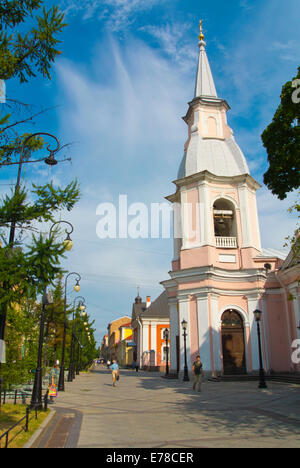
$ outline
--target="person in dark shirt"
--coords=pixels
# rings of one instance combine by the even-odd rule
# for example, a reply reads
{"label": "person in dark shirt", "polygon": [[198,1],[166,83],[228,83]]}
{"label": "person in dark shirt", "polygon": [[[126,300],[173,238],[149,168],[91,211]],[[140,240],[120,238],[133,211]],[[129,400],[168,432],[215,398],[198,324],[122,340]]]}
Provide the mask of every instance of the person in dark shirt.
{"label": "person in dark shirt", "polygon": [[194,377],[193,390],[196,390],[197,385],[198,387],[198,392],[201,392],[201,387],[203,374],[203,365],[201,361],[199,354],[196,358],[196,361],[193,363],[192,370]]}

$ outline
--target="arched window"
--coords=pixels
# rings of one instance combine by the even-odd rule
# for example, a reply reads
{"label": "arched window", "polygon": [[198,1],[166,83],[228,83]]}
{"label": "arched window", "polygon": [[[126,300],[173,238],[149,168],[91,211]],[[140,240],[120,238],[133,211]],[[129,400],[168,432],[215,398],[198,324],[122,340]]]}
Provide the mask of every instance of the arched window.
{"label": "arched window", "polygon": [[216,246],[222,248],[237,248],[237,232],[236,219],[235,208],[232,202],[226,199],[221,198],[216,200],[213,206],[214,226],[214,233],[216,242]]}

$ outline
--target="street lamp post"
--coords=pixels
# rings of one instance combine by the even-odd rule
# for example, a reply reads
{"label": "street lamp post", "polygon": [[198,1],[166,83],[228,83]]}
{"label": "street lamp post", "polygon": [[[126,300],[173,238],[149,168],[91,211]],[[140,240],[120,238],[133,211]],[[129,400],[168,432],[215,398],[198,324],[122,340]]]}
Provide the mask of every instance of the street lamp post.
{"label": "street lamp post", "polygon": [[169,340],[169,330],[167,327],[164,331],[164,337],[166,345],[166,370],[165,375],[168,376],[169,374],[169,346],[168,348]]}
{"label": "street lamp post", "polygon": [[[33,389],[31,400],[31,407],[38,409],[42,409],[42,358],[44,338],[45,317],[46,305],[52,303],[47,292],[47,286],[45,286],[44,289],[42,301],[42,311],[40,321],[39,345],[38,350],[37,366],[35,374],[34,384]],[[67,237],[64,243],[66,249],[69,251],[73,244],[71,240],[70,235],[73,231],[73,226],[69,222],[65,221],[60,221],[53,224],[50,229],[49,234],[49,239],[53,234],[53,230],[56,225],[61,223],[65,223],[71,226],[71,231],[66,230]],[[71,242],[72,244],[65,244]]]}
{"label": "street lamp post", "polygon": [[39,343],[38,352],[37,367],[35,373],[34,384],[32,393],[31,402],[30,406],[38,410],[41,410],[43,406],[42,403],[42,356],[44,336],[45,318],[45,311],[46,305],[51,303],[47,294],[47,289],[45,286],[42,301],[42,311],[40,321]]}
{"label": "street lamp post", "polygon": [[[25,147],[28,141],[32,138],[39,135],[44,135],[48,136],[52,138],[56,141],[56,149],[50,149],[50,145],[47,146],[47,149],[50,154],[47,158],[42,159],[46,164],[52,166],[58,163],[57,162],[54,157],[54,155],[60,148],[60,144],[58,139],[53,135],[49,133],[43,132],[36,132],[36,133],[29,135],[24,141],[21,148],[21,152],[19,161],[15,164],[18,164],[18,170],[17,181],[15,187],[15,194],[19,191],[21,178],[22,166],[24,159],[24,153]],[[0,320],[0,348],[3,342],[4,345],[5,335],[6,320],[7,312],[7,308],[8,304],[4,302],[1,307]],[[9,239],[9,243],[10,247],[13,247],[15,237],[16,221],[12,220],[10,228]],[[4,290],[9,288],[8,284],[4,281],[2,286]],[[2,379],[0,375],[0,396],[1,396],[2,386]],[[1,397],[0,398],[0,409],[1,407]],[[0,362],[0,370],[1,368],[1,360]],[[40,161],[33,161],[38,163]]]}
{"label": "street lamp post", "polygon": [[190,380],[188,374],[187,358],[186,345],[186,339],[187,335],[186,331],[187,327],[187,323],[184,319],[181,323],[183,331],[184,343],[184,374],[183,381],[188,381]]}
{"label": "street lamp post", "polygon": [[65,368],[64,364],[65,360],[65,351],[66,337],[67,321],[66,317],[67,297],[67,286],[68,278],[73,275],[77,275],[76,285],[75,283],[74,290],[79,293],[80,288],[79,281],[81,280],[81,276],[78,273],[74,272],[70,272],[66,277],[65,281],[64,310],[64,328],[63,335],[62,354],[60,370],[58,387],[58,391],[64,391],[65,389],[64,382],[64,372]]}
{"label": "street lamp post", "polygon": [[[82,329],[77,331],[81,332],[80,333],[80,341],[78,336],[77,338],[77,341],[78,345],[77,350],[77,354],[76,371],[76,375],[79,375],[81,369],[81,365],[80,361],[81,357],[81,350],[82,344],[81,346],[82,334]],[[80,307],[81,311],[81,315],[82,317],[86,316],[86,308],[85,304],[82,304]]]}
{"label": "street lamp post", "polygon": [[259,361],[260,365],[259,374],[259,388],[263,389],[268,387],[267,386],[265,380],[265,374],[263,366],[262,353],[261,343],[260,324],[262,313],[260,310],[255,310],[254,313],[255,319],[257,323],[258,344],[259,350]]}
{"label": "street lamp post", "polygon": [[[53,151],[48,144],[47,149],[50,154],[48,157],[43,159],[46,164],[50,166],[56,165],[58,161],[54,158],[54,154],[60,149],[60,144],[58,139],[54,135],[44,132],[38,132],[28,136],[24,141],[22,145],[20,159],[18,163],[19,166],[18,171],[17,182],[15,188],[15,195],[20,187],[21,177],[22,165],[24,161],[24,153],[25,147],[29,140],[36,136],[40,135],[44,135],[49,136],[55,140],[57,145]],[[12,221],[10,230],[9,243],[12,245],[14,241],[16,222]]]}
{"label": "street lamp post", "polygon": [[79,305],[80,303],[79,307],[82,307],[85,301],[84,297],[80,296],[78,296],[78,297],[74,299],[73,308],[72,329],[71,345],[70,360],[68,376],[68,382],[74,381],[75,377],[75,337],[76,339],[75,330],[75,321],[77,317],[77,312],[76,307],[75,305],[76,301],[80,300]]}

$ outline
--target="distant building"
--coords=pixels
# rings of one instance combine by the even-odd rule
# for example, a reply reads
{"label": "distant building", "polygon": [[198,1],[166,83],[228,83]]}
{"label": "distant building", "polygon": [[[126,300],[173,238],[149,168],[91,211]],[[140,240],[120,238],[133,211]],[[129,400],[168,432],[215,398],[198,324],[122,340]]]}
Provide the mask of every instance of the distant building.
{"label": "distant building", "polygon": [[109,353],[108,342],[108,334],[105,334],[103,338],[101,343],[100,350],[100,358],[105,360],[106,361],[107,361]]}
{"label": "distant building", "polygon": [[115,359],[117,359],[117,347],[121,337],[120,327],[123,325],[128,324],[131,320],[132,319],[128,316],[124,316],[122,317],[112,321],[108,326],[108,357],[110,360]]}
{"label": "distant building", "polygon": [[164,371],[166,366],[167,350],[166,348],[170,346],[170,340],[167,344],[164,339],[164,330],[169,327],[169,320],[168,297],[167,293],[163,292],[152,304],[149,295],[144,303],[139,295],[136,298],[132,310],[132,318],[133,340],[135,345],[134,359],[137,363],[139,367],[148,370],[159,370]]}
{"label": "distant building", "polygon": [[131,322],[127,322],[129,323],[119,326],[120,338],[119,342],[116,347],[117,353],[117,360],[121,366],[132,366],[133,356],[133,349],[132,345],[133,337],[133,332],[131,326]]}

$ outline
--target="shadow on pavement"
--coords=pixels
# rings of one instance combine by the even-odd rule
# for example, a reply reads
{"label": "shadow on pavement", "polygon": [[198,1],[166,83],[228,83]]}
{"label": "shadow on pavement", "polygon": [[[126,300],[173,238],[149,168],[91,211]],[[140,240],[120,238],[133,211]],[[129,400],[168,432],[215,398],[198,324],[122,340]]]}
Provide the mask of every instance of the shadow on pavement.
{"label": "shadow on pavement", "polygon": [[[193,381],[185,382],[178,379],[165,379],[162,374],[158,372],[135,371],[130,369],[120,369],[120,381],[124,377],[134,377],[140,387],[148,390],[161,391],[168,389],[167,395],[173,394],[175,398],[168,398],[167,406],[169,410],[197,422],[197,433],[190,436],[198,439],[200,432],[220,433],[225,431],[228,437],[252,437],[256,439],[260,437],[268,437],[278,441],[286,439],[289,433],[294,439],[298,437],[300,442],[300,415],[296,410],[300,404],[300,393],[298,388],[282,385],[270,385],[268,389],[263,391],[257,388],[257,382],[219,383],[204,381],[202,386],[203,392],[194,392],[192,388]],[[287,414],[285,410],[287,403],[291,409],[295,407],[295,412]],[[104,374],[111,372],[106,369],[97,369],[93,372]]]}

